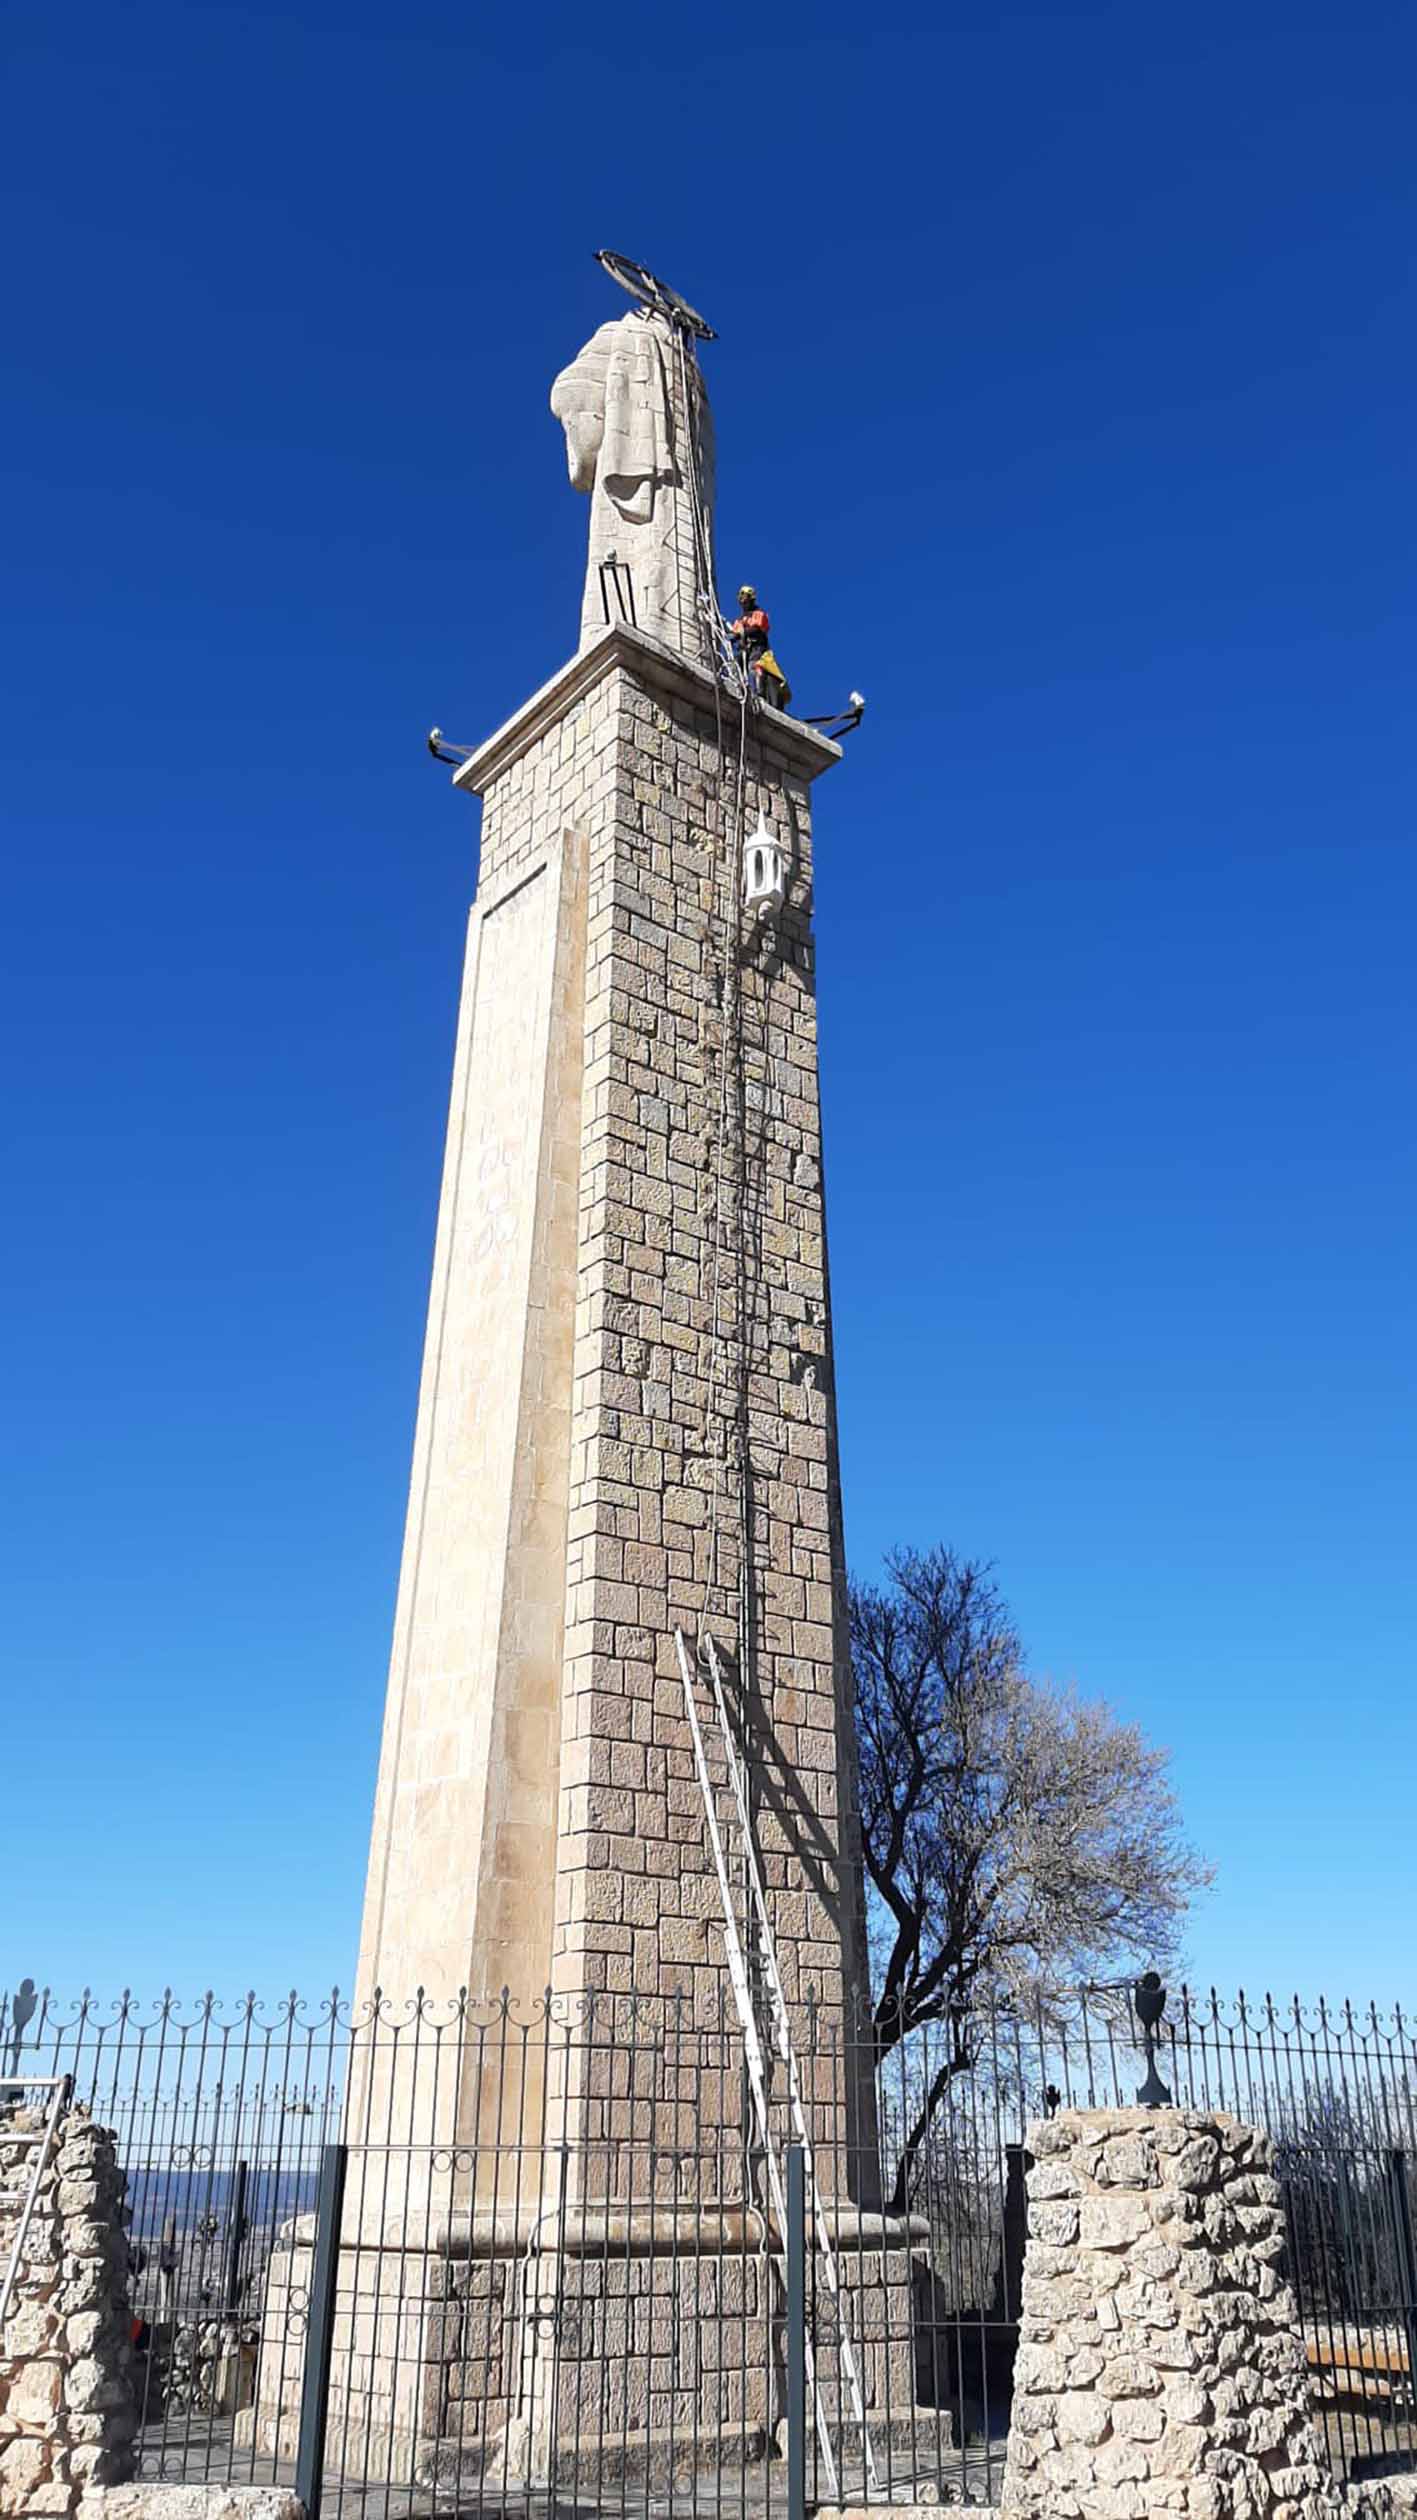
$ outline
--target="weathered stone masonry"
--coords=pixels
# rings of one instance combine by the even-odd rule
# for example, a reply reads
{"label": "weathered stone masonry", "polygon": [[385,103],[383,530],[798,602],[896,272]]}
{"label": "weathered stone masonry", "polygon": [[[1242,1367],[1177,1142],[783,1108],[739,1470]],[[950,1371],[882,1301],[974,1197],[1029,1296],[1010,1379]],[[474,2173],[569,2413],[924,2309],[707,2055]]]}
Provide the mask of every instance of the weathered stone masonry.
{"label": "weathered stone masonry", "polygon": [[[343,2340],[348,2402],[422,2461],[479,2401],[536,2437],[538,2469],[556,2458],[536,2348],[548,2303],[506,2302],[497,2377],[444,2308],[463,2301],[471,2337],[507,2281],[477,2222],[506,2207],[492,2136],[523,2129],[531,2146],[519,2184],[518,2259],[563,2179],[575,2214],[589,2203],[677,2202],[691,2217],[650,2254],[566,2255],[558,2303],[586,2332],[585,2381],[608,2391],[585,2435],[740,2423],[720,2374],[695,2367],[699,2290],[719,2280],[720,2212],[745,2196],[741,2076],[723,1968],[722,1924],[674,1645],[676,1624],[696,1639],[709,1589],[721,1418],[738,1394],[712,1336],[719,1243],[741,1250],[747,1307],[745,1391],[755,1643],[751,1724],[758,1842],[789,2001],[813,1992],[836,2019],[865,1986],[818,1103],[809,785],[837,748],[770,711],[750,715],[739,780],[737,713],[693,663],[625,630],[576,657],[458,775],[484,802],[360,1964],[361,1991],[556,1994],[579,2022],[587,1999],[634,1998],[637,2029],[726,2025],[715,2073],[668,2041],[652,2089],[631,2096],[611,2050],[552,2049],[545,2090],[536,2043],[507,2075],[481,2074],[474,2042],[440,2075],[405,2076],[388,2046],[355,2092],[350,2119],[469,2147],[458,2193],[426,2200],[470,2256],[401,2317],[430,2323],[404,2338],[398,2377],[356,2317]],[[805,2070],[828,2192],[870,2204],[871,2096],[828,2035]],[[771,924],[737,926],[743,841],[761,812],[791,854],[787,901]],[[895,2243],[857,2285],[868,2385],[886,2387],[881,2287],[907,2280]],[[730,1061],[731,1180],[718,1178],[725,997],[740,987],[742,1059]],[[739,1515],[728,1498],[711,1617],[731,1655]],[[654,2345],[631,2408],[614,2394],[630,2318]],[[257,2437],[276,2439],[294,2413],[263,2380]],[[346,2207],[367,2242],[379,2238],[378,2182]],[[772,2422],[775,2377],[763,2371],[753,2419]],[[407,2178],[429,2182],[432,2152],[413,2151]],[[767,2280],[751,2250],[744,2286]]]}
{"label": "weathered stone masonry", "polygon": [[[674,1625],[697,1632],[708,1580],[716,1431],[709,1407],[726,876],[736,898],[741,841],[761,810],[792,853],[789,900],[770,933],[745,933],[740,963],[749,1409],[761,1848],[789,1998],[811,1986],[832,2004],[864,1984],[817,1088],[809,783],[836,749],[771,712],[751,717],[740,796],[731,710],[728,776],[710,678],[647,639],[620,631],[575,661],[458,775],[485,799],[480,878],[463,1012],[361,1965],[364,1989],[455,1988],[682,1997],[698,2019],[717,2018],[724,1998],[716,1903],[674,1652]],[[728,1513],[716,1626],[737,1574]]]}
{"label": "weathered stone masonry", "polygon": [[[87,2487],[119,2482],[132,2473],[132,2444],[137,2426],[129,2335],[127,2239],[124,2224],[125,2176],[116,2164],[113,2137],[74,2106],[60,2120],[25,2241],[16,2294],[0,2340],[0,2512],[6,2516],[74,2514]],[[0,2268],[7,2264],[43,2133],[43,2112],[25,2110],[0,2119]]]}
{"label": "weathered stone masonry", "polygon": [[1303,2350],[1292,2293],[1281,2272],[1287,2235],[1267,2136],[1221,2112],[1119,2110],[1066,2113],[1030,2132],[1029,2233],[1003,2507],[1018,2520],[1153,2520],[1158,2513],[1184,2514],[1187,2520],[1326,2520],[1343,2509],[1309,2407]]}

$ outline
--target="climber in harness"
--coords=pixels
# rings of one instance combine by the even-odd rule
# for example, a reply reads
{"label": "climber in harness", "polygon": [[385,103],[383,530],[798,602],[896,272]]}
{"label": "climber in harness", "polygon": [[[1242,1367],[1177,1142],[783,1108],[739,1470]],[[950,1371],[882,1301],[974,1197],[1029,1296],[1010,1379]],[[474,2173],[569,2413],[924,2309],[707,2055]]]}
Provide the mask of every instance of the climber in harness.
{"label": "climber in harness", "polygon": [[791,689],[772,651],[769,615],[759,604],[756,590],[749,584],[738,589],[739,617],[729,626],[736,652],[747,671],[758,694],[776,708],[786,711],[791,699]]}

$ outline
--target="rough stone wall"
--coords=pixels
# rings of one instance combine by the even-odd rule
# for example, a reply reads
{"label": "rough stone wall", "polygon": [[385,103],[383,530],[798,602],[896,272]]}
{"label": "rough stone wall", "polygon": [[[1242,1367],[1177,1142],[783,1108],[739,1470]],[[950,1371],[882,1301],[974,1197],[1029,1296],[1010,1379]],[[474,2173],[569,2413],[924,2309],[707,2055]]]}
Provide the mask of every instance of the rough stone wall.
{"label": "rough stone wall", "polygon": [[[131,2472],[136,2420],[129,2335],[128,2250],[124,2221],[125,2179],[116,2162],[113,2138],[79,2106],[62,2116],[29,2225],[15,2294],[0,2340],[0,2512],[7,2516],[72,2514],[87,2487],[122,2482]],[[8,2264],[43,2129],[44,2112],[26,2110],[0,2119],[0,2268]]]}
{"label": "rough stone wall", "polygon": [[1319,2520],[1342,2509],[1310,2411],[1302,2344],[1292,2294],[1282,2275],[1286,2230],[1267,2137],[1222,2112],[1115,2110],[1066,2113],[1030,2131],[1029,2232],[1003,2502],[1010,2520],[1153,2520],[1158,2513],[1182,2513],[1186,2520]]}

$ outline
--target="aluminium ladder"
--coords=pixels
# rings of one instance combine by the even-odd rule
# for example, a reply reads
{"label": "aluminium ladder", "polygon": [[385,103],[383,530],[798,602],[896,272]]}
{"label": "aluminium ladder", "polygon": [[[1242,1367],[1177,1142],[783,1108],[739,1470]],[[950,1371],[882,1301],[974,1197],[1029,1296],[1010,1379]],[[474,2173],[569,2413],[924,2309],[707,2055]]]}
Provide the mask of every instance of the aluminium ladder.
{"label": "aluminium ladder", "polygon": [[9,2314],[24,2257],[25,2246],[43,2175],[54,2143],[59,2120],[71,2096],[74,2082],[71,2073],[50,2077],[33,2077],[25,2074],[20,2081],[8,2081],[7,2089],[48,2089],[51,2095],[38,2141],[31,2158],[27,2186],[4,2277],[0,2282],[0,2325]]}
{"label": "aluminium ladder", "polygon": [[[861,2441],[868,2489],[878,2485],[858,2364],[848,2330],[837,2260],[816,2175],[814,2150],[805,2110],[765,1892],[750,1823],[745,1779],[730,1727],[717,1651],[707,1630],[702,1641],[743,1844],[749,1903],[758,1957],[767,1991],[776,2050],[785,2067],[792,2128],[804,2155],[805,2182],[816,2247],[826,2285],[836,2310],[841,2367]],[[786,2211],[781,2169],[771,2129],[767,2089],[767,2066],[747,1962],[735,1915],[727,1866],[695,1697],[692,1665],[682,1628],[675,1628],[675,1640],[706,1823],[722,1904],[728,1973],[743,2036],[752,2103],[764,2155],[770,2198],[783,2246],[786,2242]],[[806,2371],[830,2496],[840,2491],[830,2428],[817,2377],[811,2336],[805,2342]]]}

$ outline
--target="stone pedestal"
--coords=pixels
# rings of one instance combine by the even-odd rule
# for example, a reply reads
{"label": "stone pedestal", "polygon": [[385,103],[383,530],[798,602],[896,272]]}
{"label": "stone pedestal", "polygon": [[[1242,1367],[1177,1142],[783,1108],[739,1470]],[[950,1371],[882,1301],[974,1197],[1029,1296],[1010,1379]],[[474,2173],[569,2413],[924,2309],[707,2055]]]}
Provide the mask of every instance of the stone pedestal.
{"label": "stone pedestal", "polygon": [[[785,2451],[785,2281],[778,2235],[759,2211],[739,2205],[623,2210],[553,2205],[536,2214],[461,2217],[430,2235],[429,2254],[415,2257],[401,2228],[347,2256],[335,2332],[327,2442],[331,2470],[353,2480],[607,2490],[629,2483],[654,2488],[696,2472],[753,2465]],[[925,2226],[844,2209],[832,2213],[845,2310],[874,2442],[913,2404],[910,2248],[925,2239]],[[292,2456],[298,2435],[299,2350],[290,2351],[289,2311],[307,2297],[314,2235],[308,2216],[287,2231],[269,2270],[259,2403],[237,2426],[241,2445]],[[814,2330],[819,2389],[833,2429],[845,2435],[845,2466],[859,2458],[837,2327],[819,2293]]]}
{"label": "stone pedestal", "polygon": [[1169,2110],[1070,2111],[1031,2130],[1027,2250],[1004,2497],[1007,2520],[1153,2520],[1164,2512],[1195,2520],[1328,2520],[1342,2509],[1309,2408],[1304,2355],[1292,2294],[1283,2277],[1285,2223],[1267,2137],[1226,2114]]}
{"label": "stone pedestal", "polygon": [[[454,782],[484,806],[359,1968],[359,1992],[620,1995],[718,2020],[724,1989],[721,1924],[673,1637],[713,1624],[753,1784],[754,1824],[788,2001],[848,2010],[867,1990],[818,1104],[809,786],[838,748],[776,711],[738,709],[697,664],[652,639],[621,628],[578,655],[467,763]],[[434,2088],[356,2090],[351,2117],[421,2143],[485,2140],[472,2081],[446,2077]],[[743,840],[761,814],[787,852],[787,899],[765,920],[741,911]],[[850,2090],[850,2151],[869,2154],[870,2094]],[[735,1650],[743,1605],[752,1646],[742,1671]]]}
{"label": "stone pedestal", "polygon": [[[368,2445],[382,2430],[401,2473],[433,2457],[494,2456],[549,2477],[566,2460],[679,2461],[686,2443],[768,2444],[779,2418],[780,2285],[753,2206],[740,2039],[727,1998],[723,1921],[674,1640],[711,1627],[720,1647],[787,2003],[802,2030],[802,2081],[824,2186],[868,2210],[877,2199],[870,2043],[853,2038],[867,1982],[818,1103],[810,788],[838,747],[769,708],[740,709],[692,657],[623,627],[585,648],[456,774],[483,812],[359,1968],[360,1996],[555,1996],[547,2038],[448,2037],[431,2073],[415,2039],[369,2039],[359,2050],[346,2117],[352,2157],[331,2435]],[[866,2254],[856,2287],[869,2386],[898,2412],[912,2402],[909,2263],[899,2238]],[[256,2428],[272,2439],[291,2423],[281,2371],[281,2301],[300,2285],[294,2245],[272,2269]],[[743,907],[743,843],[761,818],[785,852],[785,898],[767,916]],[[735,1881],[743,1855],[706,1695],[701,1702]],[[358,2164],[397,2148],[398,2218]],[[713,2360],[716,2339],[745,2339],[738,2369]],[[791,2134],[780,2074],[772,2108],[779,2142]]]}

